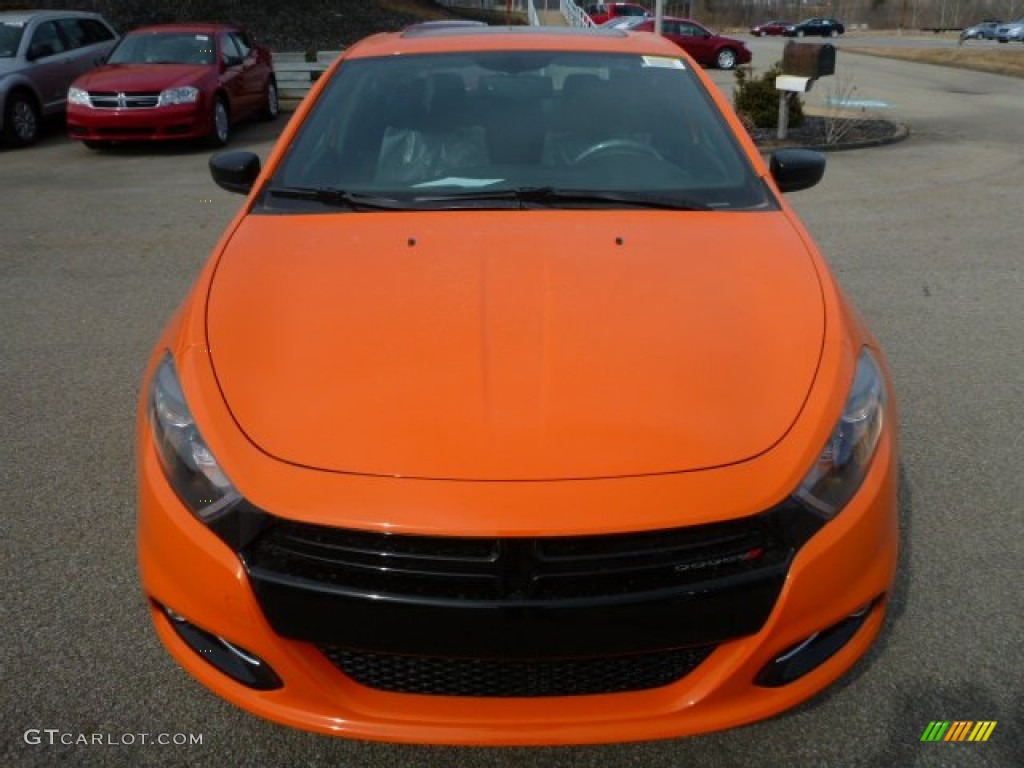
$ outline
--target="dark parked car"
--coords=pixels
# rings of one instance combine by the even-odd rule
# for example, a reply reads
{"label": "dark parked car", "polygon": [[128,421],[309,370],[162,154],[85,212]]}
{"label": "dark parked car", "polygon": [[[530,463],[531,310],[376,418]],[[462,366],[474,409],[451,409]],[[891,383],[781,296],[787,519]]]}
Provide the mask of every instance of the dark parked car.
{"label": "dark parked car", "polygon": [[837,37],[845,32],[845,27],[842,22],[831,18],[809,18],[789,27],[785,30],[784,35],[790,37],[818,36],[829,37]]}
{"label": "dark parked car", "polygon": [[960,34],[960,40],[983,39],[992,40],[996,39],[997,28],[1004,22],[997,20],[986,20],[965,29]]}
{"label": "dark parked car", "polygon": [[790,21],[776,20],[772,20],[752,27],[750,33],[755,36],[762,37],[767,35],[774,36],[783,35],[788,27],[794,26],[794,22]]}
{"label": "dark parked car", "polygon": [[110,56],[108,63],[74,82],[68,93],[68,129],[70,137],[81,140],[90,148],[102,147],[112,141],[141,140],[169,140],[205,138],[218,147],[228,142],[231,125],[256,113],[272,120],[278,113],[278,92],[269,49],[255,45],[249,35],[238,26],[214,24],[177,24],[143,28],[127,34]]}
{"label": "dark parked car", "polygon": [[[684,50],[700,64],[728,70],[751,61],[752,54],[743,42],[737,39],[721,36],[692,20],[667,17],[663,19],[662,34]],[[630,27],[630,30],[654,32],[654,19],[649,19]]]}
{"label": "dark parked car", "polygon": [[0,13],[0,136],[8,144],[22,146],[34,143],[38,138],[43,117],[65,110],[68,87],[74,79],[99,64],[115,45],[118,36],[113,26],[98,14],[72,11],[16,11]]}

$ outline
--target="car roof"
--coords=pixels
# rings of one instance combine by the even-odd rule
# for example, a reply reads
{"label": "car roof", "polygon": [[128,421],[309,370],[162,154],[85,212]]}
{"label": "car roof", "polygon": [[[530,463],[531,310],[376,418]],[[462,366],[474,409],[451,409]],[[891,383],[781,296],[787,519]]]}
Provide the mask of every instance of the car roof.
{"label": "car roof", "polygon": [[524,26],[492,27],[413,28],[401,32],[377,34],[364,39],[347,50],[346,58],[389,56],[400,53],[426,53],[529,50],[570,51],[585,51],[642,54],[658,54],[679,57],[679,48],[669,41],[652,35],[633,35],[619,29],[570,27],[544,27]]}
{"label": "car roof", "polygon": [[[688,23],[706,29],[705,24],[690,18],[670,16],[664,16],[663,21],[667,22]],[[641,23],[646,25],[654,22],[654,17],[650,17]]]}
{"label": "car roof", "polygon": [[232,30],[237,30],[241,28],[237,25],[218,23],[211,23],[195,22],[193,23],[177,23],[171,24],[151,25],[134,29],[127,33],[128,35],[143,34],[149,34],[163,32],[196,33],[211,33],[219,31]]}
{"label": "car roof", "polygon": [[438,19],[412,23],[402,29],[407,30],[416,28],[425,29],[431,29],[477,27],[488,26],[486,22],[466,19]]}
{"label": "car roof", "polygon": [[25,24],[32,20],[43,20],[74,17],[79,18],[89,18],[102,19],[101,14],[86,11],[64,10],[25,10],[23,11],[0,11],[0,21],[16,24]]}

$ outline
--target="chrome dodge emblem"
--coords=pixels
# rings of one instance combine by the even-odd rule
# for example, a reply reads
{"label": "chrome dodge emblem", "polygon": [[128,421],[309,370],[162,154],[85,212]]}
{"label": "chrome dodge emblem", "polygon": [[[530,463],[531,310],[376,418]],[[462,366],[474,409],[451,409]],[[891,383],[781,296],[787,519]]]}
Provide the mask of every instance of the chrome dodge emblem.
{"label": "chrome dodge emblem", "polygon": [[118,92],[117,95],[117,105],[119,109],[124,109],[127,105],[126,97],[124,92]]}

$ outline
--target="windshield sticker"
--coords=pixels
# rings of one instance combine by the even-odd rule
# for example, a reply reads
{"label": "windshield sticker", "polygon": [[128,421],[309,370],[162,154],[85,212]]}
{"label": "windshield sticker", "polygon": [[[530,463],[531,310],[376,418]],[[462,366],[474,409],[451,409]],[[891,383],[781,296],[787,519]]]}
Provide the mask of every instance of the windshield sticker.
{"label": "windshield sticker", "polygon": [[657,67],[675,69],[685,69],[685,65],[680,59],[667,57],[651,56],[642,56],[644,66],[653,67]]}
{"label": "windshield sticker", "polygon": [[412,186],[419,188],[423,188],[447,186],[452,186],[468,188],[474,188],[487,186],[501,182],[504,179],[482,179],[455,177],[447,177],[419,183]]}
{"label": "windshield sticker", "polygon": [[195,37],[196,40],[205,42],[210,40],[210,36],[203,34],[196,34]]}

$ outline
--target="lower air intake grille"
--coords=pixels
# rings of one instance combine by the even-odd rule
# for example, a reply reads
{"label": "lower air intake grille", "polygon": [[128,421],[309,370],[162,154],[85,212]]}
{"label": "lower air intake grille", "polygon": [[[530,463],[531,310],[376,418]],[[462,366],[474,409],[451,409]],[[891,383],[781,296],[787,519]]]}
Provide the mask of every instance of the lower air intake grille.
{"label": "lower air intake grille", "polygon": [[379,690],[398,693],[468,697],[538,697],[588,695],[646,690],[675,683],[691,672],[711,654],[715,646],[612,657],[544,660],[507,660],[444,658],[359,652],[321,644],[320,649],[341,672],[362,685]]}

